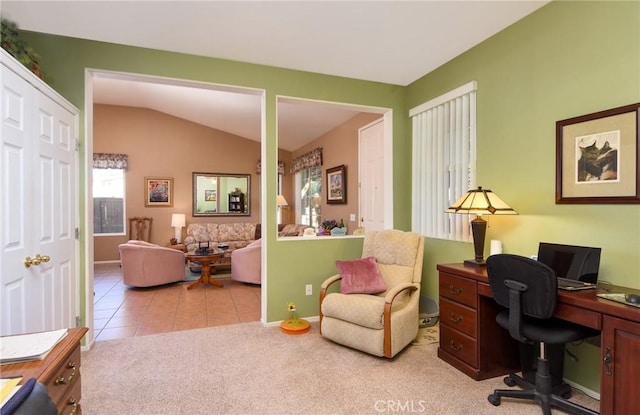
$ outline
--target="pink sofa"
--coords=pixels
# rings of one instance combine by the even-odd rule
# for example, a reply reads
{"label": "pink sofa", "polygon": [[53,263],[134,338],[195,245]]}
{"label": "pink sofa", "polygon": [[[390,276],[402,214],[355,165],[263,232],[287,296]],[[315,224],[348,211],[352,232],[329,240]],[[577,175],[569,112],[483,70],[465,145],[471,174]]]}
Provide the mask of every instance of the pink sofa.
{"label": "pink sofa", "polygon": [[143,241],[131,240],[126,243],[119,245],[120,258],[122,266],[123,280],[124,284],[136,287],[146,287],[160,285],[185,280],[185,254],[181,251],[175,249],[163,247]]}
{"label": "pink sofa", "polygon": [[258,239],[245,247],[237,249],[231,252],[231,278],[237,281],[256,284],[261,284],[261,239]]}

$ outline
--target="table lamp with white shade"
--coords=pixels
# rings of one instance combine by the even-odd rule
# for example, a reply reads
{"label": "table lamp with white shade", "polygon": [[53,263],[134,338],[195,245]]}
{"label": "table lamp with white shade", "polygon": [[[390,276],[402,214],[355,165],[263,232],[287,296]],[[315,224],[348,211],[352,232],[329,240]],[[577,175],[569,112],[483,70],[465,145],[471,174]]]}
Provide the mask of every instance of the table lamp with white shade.
{"label": "table lamp with white shade", "polygon": [[284,207],[288,207],[288,203],[284,197],[283,195],[279,194],[277,196],[276,203],[278,207],[278,211],[279,217],[278,223],[282,223],[282,210]]}
{"label": "table lamp with white shade", "polygon": [[485,215],[517,215],[518,213],[509,206],[494,193],[490,190],[485,190],[480,186],[476,189],[469,190],[445,211],[446,213],[467,214],[473,214],[478,215],[471,222],[475,256],[474,260],[465,260],[464,264],[478,267],[486,265],[483,255],[487,222],[480,216]]}
{"label": "table lamp with white shade", "polygon": [[174,213],[172,216],[171,222],[171,226],[175,228],[175,238],[177,242],[177,243],[181,243],[182,228],[186,225],[186,219],[185,214]]}

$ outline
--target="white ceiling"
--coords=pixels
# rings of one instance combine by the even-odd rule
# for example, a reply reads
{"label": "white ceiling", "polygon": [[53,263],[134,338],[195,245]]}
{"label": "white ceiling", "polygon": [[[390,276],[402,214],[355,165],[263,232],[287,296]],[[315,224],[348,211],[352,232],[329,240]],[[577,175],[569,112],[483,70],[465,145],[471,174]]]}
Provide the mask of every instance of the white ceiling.
{"label": "white ceiling", "polygon": [[[400,85],[407,85],[546,4],[548,0],[459,1],[455,0],[425,1],[314,1],[310,0],[282,1],[14,1],[2,0],[2,16],[16,22],[20,29],[218,58]],[[261,100],[255,95],[242,96],[226,91],[211,94],[193,87],[186,90],[211,102],[204,104],[172,93],[177,87],[144,85],[139,86],[106,78],[95,84],[95,101],[151,108],[249,138],[259,139],[260,119],[255,117],[255,107]],[[317,115],[318,105],[290,119],[297,119],[300,125],[290,126],[285,122],[279,122],[279,143],[288,141],[282,135],[289,127],[298,137],[327,131],[336,125],[331,114]],[[341,123],[355,114],[336,110]],[[215,118],[230,120],[222,125],[211,125]],[[315,124],[313,133],[306,134],[305,126]],[[240,110],[225,98],[235,98]],[[159,103],[180,102],[180,105],[164,106]],[[287,109],[279,109],[279,116],[286,116]],[[225,102],[222,107],[215,106],[217,102]],[[315,113],[311,121],[305,117]],[[108,93],[118,90],[124,94]],[[173,99],[164,99],[170,93]],[[318,125],[323,120],[328,124]]]}

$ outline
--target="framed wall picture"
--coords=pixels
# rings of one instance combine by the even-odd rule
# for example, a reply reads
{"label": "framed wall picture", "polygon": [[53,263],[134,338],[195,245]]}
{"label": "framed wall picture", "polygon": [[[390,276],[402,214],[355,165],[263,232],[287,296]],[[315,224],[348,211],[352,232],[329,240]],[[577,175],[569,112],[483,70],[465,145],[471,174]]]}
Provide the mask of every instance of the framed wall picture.
{"label": "framed wall picture", "polygon": [[327,204],[347,204],[347,194],[346,169],[345,164],[326,170],[327,184]]}
{"label": "framed wall picture", "polygon": [[638,131],[640,123],[640,103],[633,104],[572,118],[556,122],[556,204],[629,204],[640,203],[639,154],[640,141]]}
{"label": "framed wall picture", "polygon": [[173,177],[144,177],[145,185],[145,207],[169,207],[173,206]]}

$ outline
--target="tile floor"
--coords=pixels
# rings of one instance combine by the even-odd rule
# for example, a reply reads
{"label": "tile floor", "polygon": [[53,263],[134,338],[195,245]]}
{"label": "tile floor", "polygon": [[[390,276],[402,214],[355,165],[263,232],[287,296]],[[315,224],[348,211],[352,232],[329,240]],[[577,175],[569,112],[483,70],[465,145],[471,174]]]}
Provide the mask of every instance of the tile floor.
{"label": "tile floor", "polygon": [[192,329],[260,320],[261,294],[260,286],[241,283],[231,280],[228,274],[220,274],[220,280],[225,284],[223,288],[203,284],[191,290],[187,290],[188,283],[180,282],[151,288],[132,288],[123,284],[120,264],[95,264],[94,288],[95,292],[94,309],[94,324],[97,341]]}

